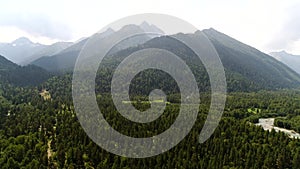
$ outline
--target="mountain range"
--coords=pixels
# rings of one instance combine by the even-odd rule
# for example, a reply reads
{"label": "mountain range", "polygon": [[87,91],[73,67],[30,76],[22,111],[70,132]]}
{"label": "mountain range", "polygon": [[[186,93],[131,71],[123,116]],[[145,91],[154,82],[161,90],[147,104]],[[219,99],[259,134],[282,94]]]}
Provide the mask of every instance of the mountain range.
{"label": "mountain range", "polygon": [[50,56],[55,54],[68,47],[74,43],[68,42],[58,42],[51,45],[45,45],[37,43],[34,43],[27,38],[23,37],[17,39],[10,43],[0,43],[0,55],[2,55],[13,62],[21,65],[25,65],[28,64],[42,56]]}
{"label": "mountain range", "polygon": [[[228,87],[228,91],[256,91],[265,89],[270,90],[285,88],[298,87],[300,84],[300,76],[294,71],[284,64],[270,56],[250,46],[240,42],[216,30],[211,28],[202,31],[212,43],[216,49],[223,64],[227,80]],[[158,48],[167,50],[177,55],[186,62],[191,69],[196,78],[199,87],[204,91],[209,90],[209,79],[205,69],[202,63],[188,47],[172,38],[172,36],[183,36],[192,39],[196,38],[200,31],[190,34],[185,34],[181,33],[169,36],[162,36],[154,38],[138,46],[121,50],[113,54],[104,62],[103,69],[98,68],[100,72],[110,70],[111,74],[121,61],[132,53],[139,50],[149,48]],[[173,80],[168,75],[164,75],[158,72],[149,72],[137,78],[140,79],[140,84],[148,84],[150,74],[156,77],[152,80],[151,84],[168,84]],[[138,91],[142,91],[148,85],[140,86],[136,85]],[[176,90],[176,84],[168,85],[168,88],[172,90]],[[97,84],[104,80],[96,80]],[[105,86],[104,84],[99,86]],[[146,93],[149,91],[143,91]]]}
{"label": "mountain range", "polygon": [[[300,75],[286,65],[270,56],[254,48],[211,28],[202,31],[212,43],[216,49],[224,66],[229,91],[244,91],[271,90],[285,88],[292,88],[300,86]],[[209,79],[206,71],[200,60],[195,59],[195,55],[188,47],[173,40],[172,36],[187,36],[191,38],[196,38],[200,31],[190,34],[177,33],[176,35],[162,36],[163,31],[154,25],[144,22],[139,25],[127,25],[118,30],[108,29],[104,32],[95,34],[93,39],[95,44],[105,40],[109,40],[116,35],[129,31],[133,31],[138,33],[149,32],[155,32],[159,35],[144,35],[122,41],[113,48],[107,57],[107,61],[104,67],[112,73],[118,64],[127,56],[136,51],[147,48],[155,48],[166,49],[179,56],[188,63],[196,77],[199,84],[203,89],[209,89]],[[46,70],[53,73],[59,72],[72,71],[78,56],[82,48],[89,39],[89,36],[76,43],[68,43],[62,42],[47,46],[33,43],[25,38],[21,38],[10,44],[0,44],[0,53],[7,53],[4,56],[13,61],[18,60],[16,63],[27,65],[34,65],[34,69],[40,66],[42,72]],[[159,81],[168,84],[171,79],[165,75],[156,72],[155,74],[162,76]],[[4,61],[9,65],[14,63]],[[107,75],[106,81],[112,75]],[[152,83],[160,83],[157,80]],[[175,89],[174,85],[169,87]],[[31,51],[27,53],[24,51]],[[23,53],[18,50],[19,48]],[[9,53],[10,50],[14,51]],[[11,66],[16,67],[17,65]]]}

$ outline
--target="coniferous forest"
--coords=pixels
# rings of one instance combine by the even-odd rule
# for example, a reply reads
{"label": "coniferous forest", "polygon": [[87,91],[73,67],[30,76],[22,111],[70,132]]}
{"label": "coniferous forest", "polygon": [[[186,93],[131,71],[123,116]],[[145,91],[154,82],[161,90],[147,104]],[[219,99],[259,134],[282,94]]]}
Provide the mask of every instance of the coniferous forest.
{"label": "coniferous forest", "polygon": [[[102,149],[89,139],[81,127],[75,114],[71,99],[71,74],[60,76],[55,76],[40,85],[32,87],[18,87],[8,84],[1,84],[1,100],[0,161],[1,168],[119,168],[249,168],[290,168],[297,169],[300,165],[300,140],[290,138],[282,132],[264,131],[261,127],[254,125],[261,117],[289,117],[284,120],[290,123],[292,128],[298,125],[288,119],[299,118],[300,114],[300,92],[296,90],[263,91],[255,92],[233,92],[228,95],[225,110],[221,122],[211,138],[201,145],[198,141],[198,136],[205,120],[207,111],[209,107],[209,93],[201,93],[202,100],[197,120],[192,130],[183,141],[171,150],[160,155],[143,159],[126,158],[114,155]],[[136,124],[129,126],[126,121],[119,120],[109,94],[97,94],[99,106],[105,113],[105,117],[116,129],[125,134],[137,137],[154,135],[165,130],[174,120],[179,108],[175,94],[168,97],[170,104],[166,107],[165,115],[161,117],[159,121],[147,126]],[[139,109],[147,109],[147,102],[135,105]],[[143,99],[142,96],[135,99]]]}

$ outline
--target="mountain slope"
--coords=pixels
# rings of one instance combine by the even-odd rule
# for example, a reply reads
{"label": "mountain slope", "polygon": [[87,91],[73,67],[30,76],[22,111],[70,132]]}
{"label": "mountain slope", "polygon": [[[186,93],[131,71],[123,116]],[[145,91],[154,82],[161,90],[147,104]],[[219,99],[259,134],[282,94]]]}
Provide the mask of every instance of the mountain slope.
{"label": "mountain slope", "polygon": [[43,69],[33,65],[25,66],[19,66],[16,64],[8,60],[4,57],[0,55],[0,83],[9,83],[18,86],[27,86],[36,85],[41,83],[47,80],[52,75],[47,72],[47,71]]}
{"label": "mountain slope", "polygon": [[281,52],[273,52],[269,54],[278,60],[285,64],[291,68],[299,74],[300,74],[300,56],[298,55],[293,55],[288,53],[284,51],[279,51]]}
{"label": "mountain slope", "polygon": [[49,71],[57,72],[58,71],[69,70],[73,68],[80,51],[84,45],[86,43],[87,39],[85,39],[69,47],[54,55],[50,56],[44,56],[37,59],[31,62],[30,64],[38,66],[45,69]]}
{"label": "mountain slope", "polygon": [[257,88],[262,88],[266,87],[268,89],[275,88],[290,87],[294,87],[299,85],[300,79],[299,75],[291,69],[285,65],[268,55],[252,47],[242,43],[228,36],[213,29],[206,30],[202,30],[205,34],[211,41],[215,47],[227,72],[227,76],[240,76],[244,77],[247,83],[256,85]]}

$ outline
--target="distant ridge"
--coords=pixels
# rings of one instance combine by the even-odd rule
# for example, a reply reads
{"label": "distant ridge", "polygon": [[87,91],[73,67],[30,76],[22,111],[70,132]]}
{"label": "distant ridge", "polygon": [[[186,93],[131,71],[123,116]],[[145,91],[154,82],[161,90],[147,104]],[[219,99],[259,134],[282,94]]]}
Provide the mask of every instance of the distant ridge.
{"label": "distant ridge", "polygon": [[291,68],[299,74],[300,74],[300,55],[296,55],[290,54],[285,51],[281,51],[277,52],[272,52],[269,54],[278,60],[285,64]]}
{"label": "distant ridge", "polygon": [[38,43],[34,43],[27,38],[26,37],[22,37],[20,38],[19,38],[10,43],[1,43],[0,46],[0,55],[2,55],[4,56],[15,63],[19,64],[24,61],[29,57],[35,53],[45,48],[47,46]]}
{"label": "distant ridge", "polygon": [[8,59],[20,65],[26,65],[39,58],[43,56],[48,56],[53,55],[64,49],[68,47],[73,43],[69,42],[58,42],[51,45],[45,45],[38,43],[34,43],[27,38],[25,37],[21,37],[9,43],[0,43],[0,55],[4,56]]}
{"label": "distant ridge", "polygon": [[56,54],[62,51],[67,48],[73,44],[72,42],[57,42],[53,44],[48,46],[44,46],[46,47],[42,49],[33,54],[27,58],[25,58],[27,59],[19,64],[23,65],[27,65],[31,63],[33,61],[40,58],[40,57],[47,56],[51,56]]}
{"label": "distant ridge", "polygon": [[[35,60],[30,63],[32,64],[41,67],[49,71],[57,72],[58,71],[71,71],[73,68],[80,51],[86,42],[87,42],[88,38],[86,38],[76,43],[56,54],[51,56],[45,56]],[[110,28],[109,28],[105,31],[104,32],[95,34],[94,37],[95,41],[100,41],[104,38],[116,34],[123,32],[128,32],[128,31],[144,33],[142,32],[156,32],[159,34],[163,34],[165,33],[154,25],[151,25],[146,22],[144,22],[140,25],[126,25],[119,30],[116,31]],[[116,46],[115,47],[111,52],[115,52],[119,50],[125,49],[129,47],[133,47],[144,43],[152,38],[157,37],[157,35],[151,35],[143,35],[133,39],[127,40],[124,41]]]}

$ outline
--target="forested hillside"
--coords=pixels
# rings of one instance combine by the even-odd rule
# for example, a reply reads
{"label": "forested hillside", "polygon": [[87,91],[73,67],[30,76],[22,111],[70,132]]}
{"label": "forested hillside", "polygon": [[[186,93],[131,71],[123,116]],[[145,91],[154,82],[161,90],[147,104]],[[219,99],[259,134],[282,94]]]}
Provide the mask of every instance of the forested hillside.
{"label": "forested hillside", "polygon": [[52,76],[51,75],[51,74],[45,70],[39,67],[33,65],[25,66],[20,66],[6,59],[2,56],[0,56],[0,83],[9,83],[18,86],[30,86],[37,85],[45,81]]}
{"label": "forested hillside", "polygon": [[[264,90],[276,90],[286,88],[297,88],[300,84],[300,76],[295,72],[283,64],[271,57],[253,48],[235,40],[212,29],[210,30],[205,30],[204,33],[210,38],[217,51],[224,66],[227,83],[227,89],[229,92],[238,91],[246,92]],[[113,72],[122,61],[124,59],[131,54],[139,50],[151,48],[165,49],[179,56],[191,69],[196,79],[200,91],[208,91],[210,87],[208,75],[200,59],[186,46],[172,37],[163,36],[150,40],[142,45],[122,50],[107,56],[103,61],[99,68],[98,72],[99,76],[96,80],[99,87],[98,90],[108,92]],[[148,93],[152,90],[147,87],[162,87],[169,92],[178,92],[178,89],[173,79],[167,74],[157,70],[147,70],[137,75],[132,84],[131,83],[132,90],[140,93]],[[183,34],[179,34],[175,36],[187,36]],[[235,48],[229,45],[238,46]],[[214,36],[217,36],[214,40]]]}

